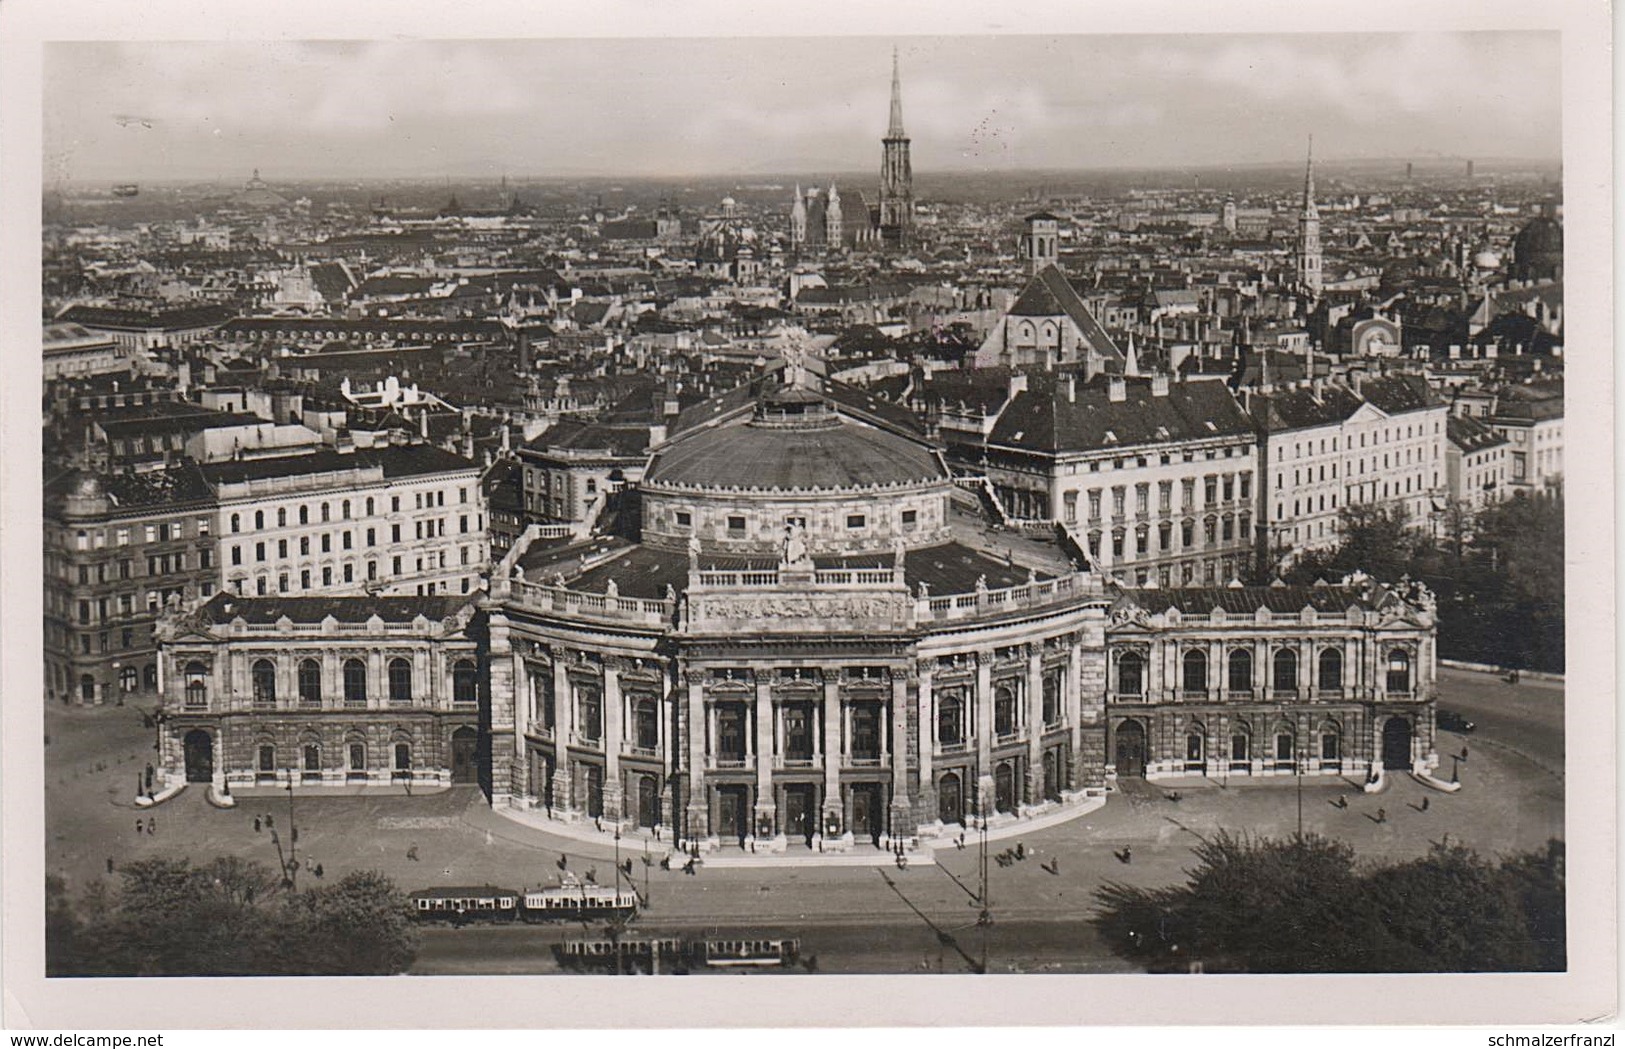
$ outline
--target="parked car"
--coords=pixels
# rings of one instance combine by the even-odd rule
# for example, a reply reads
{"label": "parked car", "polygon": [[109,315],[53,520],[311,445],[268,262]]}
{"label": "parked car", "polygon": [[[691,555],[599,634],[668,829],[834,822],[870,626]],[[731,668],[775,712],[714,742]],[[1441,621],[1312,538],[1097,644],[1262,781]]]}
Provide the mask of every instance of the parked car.
{"label": "parked car", "polygon": [[1460,733],[1469,733],[1475,730],[1476,724],[1457,712],[1445,709],[1438,709],[1436,719],[1438,728],[1442,730]]}

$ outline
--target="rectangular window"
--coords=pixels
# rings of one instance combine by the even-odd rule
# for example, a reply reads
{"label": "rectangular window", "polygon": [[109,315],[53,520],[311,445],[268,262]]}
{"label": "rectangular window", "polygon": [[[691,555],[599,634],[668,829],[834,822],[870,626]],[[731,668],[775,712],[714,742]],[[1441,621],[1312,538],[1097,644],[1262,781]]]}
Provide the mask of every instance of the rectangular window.
{"label": "rectangular window", "polygon": [[301,556],[309,555],[310,551],[310,540],[308,536],[302,536],[299,540],[299,552]]}
{"label": "rectangular window", "polygon": [[255,543],[255,557],[256,561],[261,562],[266,561],[265,544],[262,540]]}
{"label": "rectangular window", "polygon": [[1193,508],[1195,501],[1195,479],[1186,479],[1182,481],[1182,507],[1186,509]]}
{"label": "rectangular window", "polygon": [[341,534],[341,548],[345,550],[352,550],[352,532],[346,531]]}
{"label": "rectangular window", "polygon": [[320,538],[320,548],[322,553],[327,553],[331,552],[331,533],[323,533]]}
{"label": "rectangular window", "polygon": [[742,516],[728,516],[727,523],[728,532],[733,536],[740,536],[744,535],[746,528],[746,519]]}
{"label": "rectangular window", "polygon": [[469,520],[468,515],[464,514],[459,516],[459,533],[466,534],[469,530]]}
{"label": "rectangular window", "polygon": [[917,524],[917,511],[913,510],[904,510],[901,516],[902,525],[905,530],[911,530],[915,528]]}
{"label": "rectangular window", "polygon": [[1217,501],[1217,495],[1218,489],[1217,478],[1212,475],[1208,475],[1204,480],[1204,497],[1206,505],[1214,505]]}
{"label": "rectangular window", "polygon": [[675,513],[676,523],[679,527],[686,528],[690,527],[692,523],[692,516],[690,512],[680,510]]}
{"label": "rectangular window", "polygon": [[1112,509],[1114,517],[1122,517],[1125,513],[1125,501],[1126,495],[1124,487],[1114,487],[1112,490]]}
{"label": "rectangular window", "polygon": [[366,544],[369,548],[376,545],[375,529],[369,527],[366,531]]}
{"label": "rectangular window", "polygon": [[1093,489],[1088,492],[1088,514],[1090,520],[1097,520],[1100,518],[1101,506],[1101,491],[1097,489]]}
{"label": "rectangular window", "polygon": [[1135,504],[1136,512],[1139,516],[1143,516],[1148,512],[1149,484],[1140,484],[1136,486],[1136,500]]}
{"label": "rectangular window", "polygon": [[865,515],[861,514],[849,514],[847,517],[847,525],[848,529],[861,529],[865,527],[866,523]]}
{"label": "rectangular window", "polygon": [[127,528],[119,528],[116,533],[116,545],[121,546],[125,546],[129,545],[130,539],[130,530]]}
{"label": "rectangular window", "polygon": [[391,527],[391,539],[392,543],[401,543],[401,524],[393,524]]}
{"label": "rectangular window", "polygon": [[157,533],[156,526],[150,524],[145,526],[145,541],[150,544],[157,541]]}
{"label": "rectangular window", "polygon": [[240,546],[235,545],[231,547],[231,565],[242,565],[242,551]]}
{"label": "rectangular window", "polygon": [[[1244,500],[1251,498],[1251,477],[1250,473],[1244,473],[1240,475],[1240,498]],[[1335,465],[1334,467],[1334,477],[1335,475]]]}
{"label": "rectangular window", "polygon": [[1159,511],[1165,513],[1170,512],[1172,503],[1172,481],[1164,481],[1159,483]]}

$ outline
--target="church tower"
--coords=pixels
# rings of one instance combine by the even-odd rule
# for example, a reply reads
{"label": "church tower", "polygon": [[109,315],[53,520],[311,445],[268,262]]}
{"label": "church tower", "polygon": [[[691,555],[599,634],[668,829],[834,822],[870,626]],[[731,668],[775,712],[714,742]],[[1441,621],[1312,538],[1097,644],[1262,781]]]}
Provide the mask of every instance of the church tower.
{"label": "church tower", "polygon": [[805,247],[806,241],[808,216],[805,202],[799,182],[796,187],[794,200],[790,218],[790,236],[792,247],[798,251]]}
{"label": "church tower", "polygon": [[826,200],[825,213],[826,231],[825,235],[826,245],[829,250],[838,250],[844,247],[844,222],[840,197],[837,186],[832,182]]}
{"label": "church tower", "polygon": [[1315,198],[1311,135],[1307,164],[1303,208],[1300,215],[1297,260],[1297,284],[1317,299],[1323,288],[1322,261],[1320,238],[1320,224]]}
{"label": "church tower", "polygon": [[889,127],[883,140],[883,154],[879,201],[879,222],[881,238],[887,246],[899,246],[911,240],[913,220],[912,176],[909,153],[910,143],[903,124],[897,51],[894,47],[894,60]]}

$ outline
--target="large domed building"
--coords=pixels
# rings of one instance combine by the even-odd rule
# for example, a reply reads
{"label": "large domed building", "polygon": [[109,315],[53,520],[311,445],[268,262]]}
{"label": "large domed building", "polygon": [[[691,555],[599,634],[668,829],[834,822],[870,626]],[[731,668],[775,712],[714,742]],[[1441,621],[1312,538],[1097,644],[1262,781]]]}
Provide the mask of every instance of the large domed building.
{"label": "large domed building", "polygon": [[1548,204],[1540,216],[1532,220],[1519,231],[1513,243],[1511,275],[1514,280],[1530,282],[1562,279],[1563,259],[1563,229],[1554,214],[1555,208]]}
{"label": "large domed building", "polygon": [[690,409],[652,455],[639,492],[641,532],[558,546],[532,527],[494,572],[488,603],[486,778],[494,806],[633,830],[658,828],[686,846],[838,850],[956,834],[979,813],[997,824],[1097,805],[1115,776],[1368,775],[1375,769],[1432,767],[1432,613],[1426,601],[1365,582],[1346,587],[1125,590],[1111,587],[1063,537],[994,530],[983,517],[973,481],[952,477],[934,447],[836,384],[820,389],[792,364],[774,378]]}

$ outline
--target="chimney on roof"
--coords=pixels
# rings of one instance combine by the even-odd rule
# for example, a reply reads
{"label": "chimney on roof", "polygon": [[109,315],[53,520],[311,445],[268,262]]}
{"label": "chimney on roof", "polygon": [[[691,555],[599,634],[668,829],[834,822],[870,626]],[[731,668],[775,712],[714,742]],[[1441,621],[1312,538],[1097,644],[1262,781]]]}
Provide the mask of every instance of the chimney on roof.
{"label": "chimney on roof", "polygon": [[1151,377],[1151,392],[1153,397],[1164,397],[1168,396],[1170,387],[1169,378],[1166,374],[1156,374]]}
{"label": "chimney on roof", "polygon": [[1076,403],[1076,376],[1072,374],[1067,374],[1065,381],[1065,387],[1067,399],[1069,403]]}
{"label": "chimney on roof", "polygon": [[1127,398],[1126,393],[1126,381],[1121,377],[1113,376],[1108,379],[1108,401],[1113,402],[1125,402]]}
{"label": "chimney on roof", "polygon": [[1028,378],[1025,372],[1012,372],[1008,381],[1008,396],[1012,398],[1021,392],[1025,392],[1028,388]]}
{"label": "chimney on roof", "polygon": [[652,451],[665,443],[667,436],[667,427],[663,424],[656,424],[649,427],[648,449]]}
{"label": "chimney on roof", "polygon": [[429,423],[428,412],[425,410],[420,412],[419,417],[419,429],[421,438],[426,442],[429,438]]}

